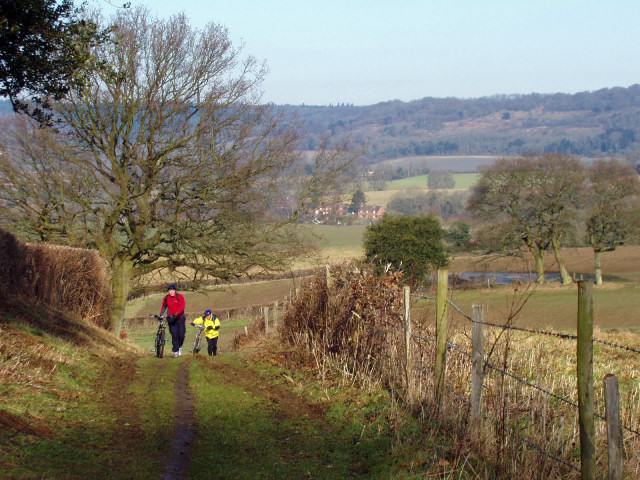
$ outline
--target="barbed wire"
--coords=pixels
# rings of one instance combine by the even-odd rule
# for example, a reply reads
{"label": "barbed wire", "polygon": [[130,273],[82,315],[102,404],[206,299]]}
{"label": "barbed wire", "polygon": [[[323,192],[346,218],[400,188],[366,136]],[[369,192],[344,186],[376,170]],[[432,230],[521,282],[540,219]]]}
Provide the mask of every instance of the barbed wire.
{"label": "barbed wire", "polygon": [[[468,315],[449,299],[447,299],[447,303],[451,306],[466,319],[474,323],[478,323],[493,327],[555,337],[563,339],[577,340],[577,335],[554,332],[538,329],[530,329],[506,325],[502,325],[489,322],[479,322]],[[489,368],[556,399],[569,405],[575,408],[579,408],[578,404],[547,390],[524,379],[508,372],[492,364],[485,360],[484,365]],[[591,338],[593,342],[603,344],[615,348],[640,354],[640,350],[634,348],[595,338]],[[470,358],[473,358],[471,354],[463,350],[454,344],[447,342],[445,347],[456,351]],[[415,338],[435,343],[436,339],[413,334],[411,338]],[[640,432],[622,423],[621,427],[631,433],[640,436]],[[410,294],[412,296],[430,300],[437,300],[437,298],[419,294]],[[606,417],[600,414],[594,412],[594,416],[606,422]],[[380,287],[380,289],[399,294],[402,292],[391,289]]]}
{"label": "barbed wire", "polygon": [[428,341],[434,343],[436,342],[436,339],[431,337],[426,337],[415,334],[412,334],[412,338],[415,338]]}
{"label": "barbed wire", "polygon": [[[511,429],[501,424],[483,412],[482,414],[483,418],[491,422],[499,428],[502,428],[510,435],[525,443],[534,449],[539,453],[580,473],[581,473],[581,469],[580,469],[566,461],[555,456],[547,452],[541,447],[530,440],[521,436]],[[469,400],[465,398],[450,386],[446,385],[446,387],[453,395],[466,404],[470,404]]]}
{"label": "barbed wire", "polygon": [[603,344],[608,346],[613,347],[632,352],[640,354],[640,350],[636,349],[635,348],[617,344],[616,343],[594,338],[593,340],[594,342]]}
{"label": "barbed wire", "polygon": [[[531,329],[509,325],[486,322],[485,321],[479,322],[475,320],[461,309],[451,300],[447,298],[447,303],[464,318],[473,323],[479,323],[487,326],[499,328],[549,336],[564,339],[577,340],[577,335],[564,333],[554,332],[541,329]],[[633,347],[622,345],[612,342],[595,338],[593,338],[593,342],[600,343],[611,347],[620,349],[631,352],[640,354],[640,350]],[[427,295],[411,293],[411,296],[429,300],[437,300],[437,297],[425,296]],[[402,294],[402,292],[384,287],[378,287],[379,289],[391,292],[397,294]]]}
{"label": "barbed wire", "polygon": [[[524,379],[508,372],[490,363],[485,360],[484,365],[491,369],[503,374],[519,382],[567,404],[575,408],[579,408],[578,404],[547,390]],[[447,343],[447,348],[452,349],[472,359],[472,355],[453,344]],[[640,436],[640,432],[622,423],[620,427],[635,435]],[[606,417],[594,411],[594,417],[595,417],[606,422]],[[418,337],[420,338],[429,341],[435,342],[435,340],[427,337]],[[485,388],[483,384],[483,389]]]}
{"label": "barbed wire", "polygon": [[473,323],[478,323],[483,325],[505,329],[509,330],[513,330],[536,334],[558,337],[564,339],[570,339],[575,340],[578,336],[571,334],[566,334],[538,329],[530,329],[509,325],[492,323],[483,321],[481,322],[475,320],[463,311],[456,305],[451,300],[447,300],[448,304],[461,314],[464,318]]}
{"label": "barbed wire", "polygon": [[[483,418],[491,422],[499,428],[503,428],[510,435],[525,443],[536,450],[539,453],[580,473],[581,473],[581,470],[568,462],[553,455],[545,451],[543,448],[529,440],[519,435],[514,431],[503,425],[502,425],[497,421],[491,418],[483,412],[482,414]],[[469,400],[463,397],[451,387],[446,386],[447,389],[463,402],[470,404]]]}

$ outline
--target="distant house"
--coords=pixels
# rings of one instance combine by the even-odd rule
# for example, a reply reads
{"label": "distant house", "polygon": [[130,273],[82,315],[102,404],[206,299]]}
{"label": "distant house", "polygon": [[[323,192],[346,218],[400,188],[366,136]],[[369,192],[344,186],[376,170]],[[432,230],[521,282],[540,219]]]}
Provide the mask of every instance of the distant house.
{"label": "distant house", "polygon": [[326,221],[330,221],[342,216],[348,213],[348,209],[344,205],[336,204],[331,204],[329,205],[321,205],[317,207],[314,211],[314,222],[321,223]]}
{"label": "distant house", "polygon": [[363,205],[358,211],[357,215],[359,219],[371,220],[375,221],[380,219],[384,215],[385,211],[384,207],[380,206]]}

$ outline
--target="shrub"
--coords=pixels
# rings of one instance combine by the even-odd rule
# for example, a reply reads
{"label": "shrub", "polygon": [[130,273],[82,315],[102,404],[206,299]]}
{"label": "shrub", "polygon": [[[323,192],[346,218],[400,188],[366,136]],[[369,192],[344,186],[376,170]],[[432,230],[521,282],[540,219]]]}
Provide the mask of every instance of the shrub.
{"label": "shrub", "polygon": [[281,332],[284,341],[294,346],[309,357],[311,362],[317,365],[325,365],[329,362],[336,362],[339,370],[360,384],[379,380],[388,385],[394,384],[398,378],[397,362],[389,362],[390,354],[402,341],[398,328],[399,320],[398,306],[401,298],[398,283],[401,274],[377,276],[363,272],[353,266],[343,266],[332,269],[328,282],[325,272],[319,273],[307,283],[284,314]]}
{"label": "shrub", "polygon": [[0,285],[7,294],[27,296],[87,319],[100,327],[110,328],[112,297],[107,264],[97,252],[93,250],[38,244],[22,244],[10,233],[0,230]]}

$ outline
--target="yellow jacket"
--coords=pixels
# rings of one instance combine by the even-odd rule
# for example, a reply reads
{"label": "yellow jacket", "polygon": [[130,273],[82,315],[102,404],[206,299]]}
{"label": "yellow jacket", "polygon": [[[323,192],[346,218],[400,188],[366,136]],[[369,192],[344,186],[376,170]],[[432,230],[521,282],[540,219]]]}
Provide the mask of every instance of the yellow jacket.
{"label": "yellow jacket", "polygon": [[207,318],[199,317],[193,320],[193,324],[199,324],[204,326],[204,332],[206,337],[211,339],[215,338],[219,336],[219,332],[220,324],[219,320],[216,315],[212,315],[211,318]]}

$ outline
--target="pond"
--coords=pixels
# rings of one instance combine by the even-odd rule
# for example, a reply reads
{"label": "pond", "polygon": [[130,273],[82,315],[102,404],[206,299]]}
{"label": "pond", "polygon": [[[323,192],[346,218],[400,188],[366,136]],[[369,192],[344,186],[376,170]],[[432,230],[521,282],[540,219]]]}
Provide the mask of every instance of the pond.
{"label": "pond", "polygon": [[[493,286],[500,285],[509,285],[518,281],[521,283],[531,283],[536,281],[536,274],[532,272],[520,272],[516,273],[512,272],[462,272],[455,274],[460,278],[469,282],[475,285],[489,285]],[[560,273],[546,273],[545,278],[546,282],[560,281]]]}

